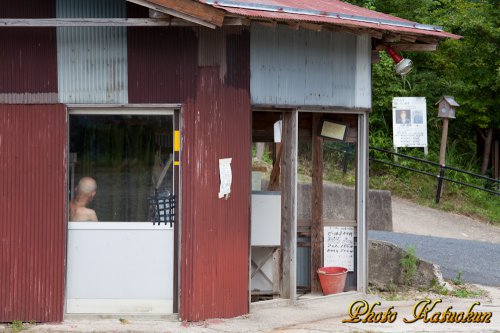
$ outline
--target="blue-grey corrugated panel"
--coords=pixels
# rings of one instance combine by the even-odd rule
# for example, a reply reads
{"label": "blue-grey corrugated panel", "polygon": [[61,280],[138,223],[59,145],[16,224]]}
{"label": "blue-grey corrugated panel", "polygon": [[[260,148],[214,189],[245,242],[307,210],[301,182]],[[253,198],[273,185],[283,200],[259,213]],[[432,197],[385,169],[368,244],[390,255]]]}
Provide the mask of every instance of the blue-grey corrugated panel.
{"label": "blue-grey corrugated panel", "polygon": [[[309,246],[305,247],[300,247],[300,245],[297,249],[297,286],[310,288],[311,284],[311,274],[310,270],[311,264],[311,249]],[[348,272],[346,279],[345,291],[357,290],[357,275],[356,270],[352,272]],[[354,250],[354,267],[357,267],[357,245]],[[306,242],[310,241],[310,237],[305,237],[301,238],[298,238],[298,242]]]}
{"label": "blue-grey corrugated panel", "polygon": [[[259,25],[252,25],[251,34],[251,87],[252,103],[260,105],[334,106],[355,107],[369,107],[370,98],[361,98],[356,92],[357,86],[366,87],[370,82],[370,72],[371,52],[363,36],[328,31],[316,32],[302,29],[297,31],[281,26],[270,28]],[[364,43],[357,43],[360,37]],[[370,97],[370,90],[366,94]]]}
{"label": "blue-grey corrugated panel", "polygon": [[[311,284],[311,274],[310,270],[311,252],[311,247],[302,247],[298,246],[297,249],[297,275],[296,273],[297,285],[299,287],[306,287],[310,288]],[[298,238],[298,242],[306,242],[310,241],[310,237]]]}
{"label": "blue-grey corrugated panel", "polygon": [[[127,37],[125,27],[72,27],[70,28],[57,28],[58,56],[58,73],[59,101],[65,103],[86,103],[90,104],[103,103],[128,103]],[[121,0],[57,0],[57,17],[66,17],[77,18],[81,17],[122,18],[126,17],[125,1]]]}
{"label": "blue-grey corrugated panel", "polygon": [[354,259],[354,264],[355,270],[351,272],[348,272],[346,279],[346,281],[344,290],[347,291],[353,291],[357,290],[357,244],[354,248],[354,255],[353,253]]}
{"label": "blue-grey corrugated panel", "polygon": [[356,57],[357,61],[356,82],[356,100],[355,102],[356,106],[363,107],[371,108],[372,95],[371,82],[371,51],[372,47],[371,42],[371,37],[366,35],[358,36],[357,39],[356,49],[357,53]]}

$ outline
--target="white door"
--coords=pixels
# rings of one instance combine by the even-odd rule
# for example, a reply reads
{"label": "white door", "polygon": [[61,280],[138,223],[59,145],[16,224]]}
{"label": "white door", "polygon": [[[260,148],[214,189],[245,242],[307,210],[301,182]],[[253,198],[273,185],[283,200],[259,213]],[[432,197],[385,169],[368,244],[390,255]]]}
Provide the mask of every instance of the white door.
{"label": "white door", "polygon": [[[173,198],[173,112],[160,110],[135,110],[124,112],[101,110],[70,111],[69,121],[70,147],[70,175],[69,184],[70,201],[68,229],[66,300],[66,313],[109,314],[167,314],[173,312],[173,283],[174,223],[169,223],[171,215],[158,215],[158,211],[172,213],[165,204],[157,205],[157,198]],[[79,180],[85,177],[94,178],[98,187],[91,196],[84,184],[79,186]],[[94,211],[99,222],[85,221],[88,211]]]}

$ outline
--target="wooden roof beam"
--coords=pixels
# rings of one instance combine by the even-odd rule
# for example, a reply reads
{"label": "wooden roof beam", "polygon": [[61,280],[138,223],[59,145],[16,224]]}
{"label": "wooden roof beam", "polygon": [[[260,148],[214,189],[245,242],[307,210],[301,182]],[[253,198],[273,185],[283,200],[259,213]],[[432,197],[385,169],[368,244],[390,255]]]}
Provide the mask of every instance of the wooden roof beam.
{"label": "wooden roof beam", "polygon": [[388,43],[395,43],[400,41],[401,39],[401,35],[388,34],[384,34],[383,39],[382,37],[383,42]]}
{"label": "wooden roof beam", "polygon": [[299,30],[300,26],[301,25],[297,22],[288,22],[287,24],[291,29],[295,30]]}
{"label": "wooden roof beam", "polygon": [[417,39],[417,37],[416,36],[406,35],[402,35],[401,37],[401,41],[411,43],[415,43]]}
{"label": "wooden roof beam", "polygon": [[257,21],[253,21],[260,25],[267,27],[275,28],[277,25],[278,24],[277,21],[271,20],[261,20]]}
{"label": "wooden roof beam", "polygon": [[405,43],[397,43],[390,45],[397,51],[429,51],[429,52],[438,50],[437,49],[437,43],[435,44],[425,44]]}
{"label": "wooden roof beam", "polygon": [[300,22],[300,27],[307,30],[310,30],[318,32],[322,31],[323,27],[321,24],[317,24],[309,23],[302,22],[301,24]]}
{"label": "wooden roof beam", "polygon": [[223,24],[223,25],[228,26],[250,26],[252,20],[241,17],[225,17]]}
{"label": "wooden roof beam", "polygon": [[126,0],[132,3],[145,7],[173,16],[204,26],[212,28],[219,27],[223,25],[225,13],[224,11],[196,1],[190,0]]}
{"label": "wooden roof beam", "polygon": [[105,27],[138,26],[142,27],[149,26],[191,26],[195,25],[194,23],[173,17],[168,18],[156,19],[150,18],[63,18],[41,19],[0,19],[0,28],[5,27]]}
{"label": "wooden roof beam", "polygon": [[378,44],[375,49],[378,51],[383,51],[385,50],[387,46],[391,46],[394,50],[399,51],[420,51],[418,52],[427,51],[435,51],[437,48],[437,43],[432,44],[410,43],[388,43],[384,44]]}
{"label": "wooden roof beam", "polygon": [[382,39],[383,37],[383,33],[379,31],[371,29],[349,27],[345,26],[333,25],[324,25],[325,29],[332,31],[341,32],[345,32],[357,35],[360,35],[365,34],[377,39]]}

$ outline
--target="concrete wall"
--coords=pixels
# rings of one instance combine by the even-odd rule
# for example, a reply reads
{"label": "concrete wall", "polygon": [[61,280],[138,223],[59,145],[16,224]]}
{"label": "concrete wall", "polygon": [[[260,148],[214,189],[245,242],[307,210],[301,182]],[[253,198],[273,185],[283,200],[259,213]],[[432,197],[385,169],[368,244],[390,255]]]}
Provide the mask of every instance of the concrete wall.
{"label": "concrete wall", "polygon": [[[355,194],[355,188],[341,185],[332,184],[324,185],[323,204],[323,219],[346,220],[356,220],[355,211],[356,211]],[[391,195],[389,191],[375,190],[369,190],[368,213],[368,228],[372,230],[393,231],[392,220]],[[298,218],[311,220],[311,184],[298,183]]]}

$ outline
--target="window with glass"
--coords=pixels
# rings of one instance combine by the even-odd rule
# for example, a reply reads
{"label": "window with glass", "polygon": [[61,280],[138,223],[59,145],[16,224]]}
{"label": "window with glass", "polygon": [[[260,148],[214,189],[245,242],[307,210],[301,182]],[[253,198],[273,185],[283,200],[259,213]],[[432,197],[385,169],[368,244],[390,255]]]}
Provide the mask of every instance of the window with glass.
{"label": "window with glass", "polygon": [[97,114],[71,113],[69,119],[70,147],[69,190],[70,194],[69,221],[92,221],[94,216],[96,221],[115,222],[144,222],[158,219],[158,208],[166,208],[167,201],[163,201],[163,206],[158,204],[158,198],[168,198],[173,196],[173,114],[163,114]]}

